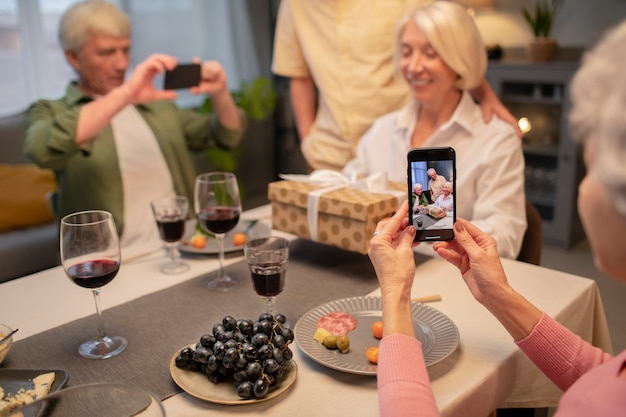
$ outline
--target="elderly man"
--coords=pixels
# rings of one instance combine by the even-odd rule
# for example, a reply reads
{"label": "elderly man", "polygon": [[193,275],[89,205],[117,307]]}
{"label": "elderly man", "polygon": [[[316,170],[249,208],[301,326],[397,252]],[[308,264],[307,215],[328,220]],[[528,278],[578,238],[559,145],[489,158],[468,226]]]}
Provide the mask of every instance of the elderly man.
{"label": "elderly man", "polygon": [[431,168],[426,172],[430,179],[428,185],[430,193],[430,198],[434,203],[443,192],[443,188],[446,183],[446,178],[438,174],[434,168]]}
{"label": "elderly man", "polygon": [[414,187],[414,191],[412,197],[412,203],[413,211],[416,212],[420,207],[424,207],[430,204],[425,194],[423,194],[423,185],[420,183],[415,183]]}
{"label": "elderly man", "polygon": [[190,89],[191,94],[206,94],[211,97],[216,115],[202,115],[192,110],[182,110],[170,101],[176,97],[175,91],[155,89],[152,78],[174,68],[179,62],[175,57],[162,54],[153,55],[137,65],[131,75],[125,80],[130,61],[131,25],[125,14],[107,1],[95,0],[73,4],[61,18],[59,36],[67,60],[77,74],[77,80],[67,87],[66,95],[59,100],[39,100],[28,109],[29,124],[24,145],[25,153],[38,165],[55,171],[59,187],[54,209],[58,216],[86,209],[105,209],[113,214],[123,246],[159,237],[150,211],[150,201],[161,196],[180,194],[193,201],[193,190],[196,171],[189,151],[198,151],[214,146],[233,148],[241,142],[245,122],[242,112],[237,108],[227,87],[226,74],[219,62],[209,61],[201,63],[201,80],[199,85]]}

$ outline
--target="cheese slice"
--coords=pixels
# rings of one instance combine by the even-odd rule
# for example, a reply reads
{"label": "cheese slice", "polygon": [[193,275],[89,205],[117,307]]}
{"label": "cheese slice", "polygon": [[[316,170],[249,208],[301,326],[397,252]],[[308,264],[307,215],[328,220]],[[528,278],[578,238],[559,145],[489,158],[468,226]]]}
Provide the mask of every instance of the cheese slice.
{"label": "cheese slice", "polygon": [[48,394],[55,379],[55,372],[51,372],[39,375],[32,380],[34,387],[28,390],[20,389],[17,393],[13,394],[9,393],[5,395],[4,391],[0,387],[0,417],[4,417],[21,406],[28,404]]}

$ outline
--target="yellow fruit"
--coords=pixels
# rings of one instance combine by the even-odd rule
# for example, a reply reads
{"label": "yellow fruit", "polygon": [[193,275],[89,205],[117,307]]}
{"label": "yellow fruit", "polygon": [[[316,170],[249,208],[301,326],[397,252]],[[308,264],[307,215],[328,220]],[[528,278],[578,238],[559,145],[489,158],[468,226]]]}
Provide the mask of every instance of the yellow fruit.
{"label": "yellow fruit", "polygon": [[350,343],[350,339],[346,335],[338,337],[337,342],[337,347],[340,351],[342,353],[346,353],[349,349]]}
{"label": "yellow fruit", "polygon": [[323,328],[318,328],[315,333],[313,338],[318,342],[323,344],[325,338],[331,335],[332,334],[325,329]]}
{"label": "yellow fruit", "polygon": [[337,344],[338,338],[339,337],[331,335],[324,338],[323,343],[324,346],[329,349],[335,349],[337,348]]}

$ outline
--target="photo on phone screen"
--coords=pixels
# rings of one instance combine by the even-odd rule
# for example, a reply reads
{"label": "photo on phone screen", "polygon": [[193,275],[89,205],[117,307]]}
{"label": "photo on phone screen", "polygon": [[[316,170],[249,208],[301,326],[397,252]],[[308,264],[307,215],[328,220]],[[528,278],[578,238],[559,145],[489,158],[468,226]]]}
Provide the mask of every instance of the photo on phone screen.
{"label": "photo on phone screen", "polygon": [[164,90],[179,89],[185,89],[199,85],[201,78],[201,64],[179,64],[171,70],[166,71],[164,81]]}
{"label": "photo on phone screen", "polygon": [[411,149],[408,154],[408,176],[409,222],[414,225],[417,230],[415,241],[435,241],[450,240],[454,238],[453,225],[456,219],[456,193],[455,187],[456,165],[455,152],[453,148],[446,147],[444,148],[419,148]]}

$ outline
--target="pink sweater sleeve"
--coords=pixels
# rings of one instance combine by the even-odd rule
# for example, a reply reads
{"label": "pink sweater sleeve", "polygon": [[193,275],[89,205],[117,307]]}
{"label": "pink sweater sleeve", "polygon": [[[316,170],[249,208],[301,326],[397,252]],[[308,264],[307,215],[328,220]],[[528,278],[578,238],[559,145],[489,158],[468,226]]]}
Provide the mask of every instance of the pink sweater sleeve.
{"label": "pink sweater sleeve", "polygon": [[418,415],[422,417],[431,417],[439,415],[423,356],[421,343],[417,339],[403,335],[395,334],[384,337],[380,342],[379,361],[377,367],[377,379],[380,413],[381,417]]}
{"label": "pink sweater sleeve", "polygon": [[561,390],[565,391],[582,375],[586,373],[591,369],[611,359],[612,356],[593,346],[548,316],[544,314],[531,333],[525,338],[516,343],[520,348]]}

